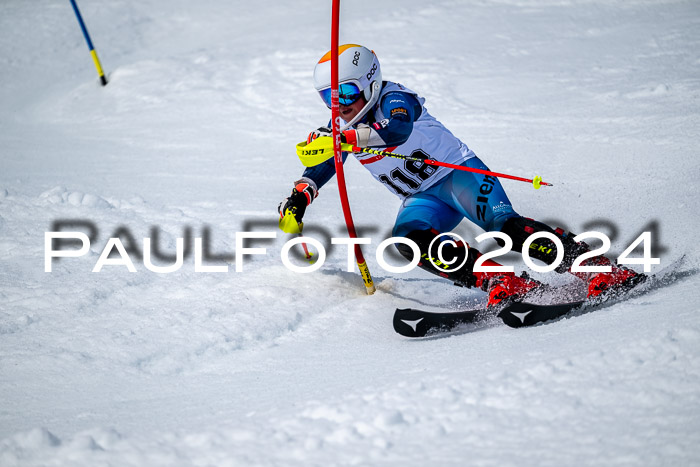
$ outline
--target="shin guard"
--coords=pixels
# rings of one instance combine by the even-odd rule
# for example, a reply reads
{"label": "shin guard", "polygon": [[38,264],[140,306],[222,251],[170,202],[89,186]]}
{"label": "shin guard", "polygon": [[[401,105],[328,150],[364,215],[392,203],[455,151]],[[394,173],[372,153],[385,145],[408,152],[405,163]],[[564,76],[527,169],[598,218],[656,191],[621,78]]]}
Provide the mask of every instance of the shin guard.
{"label": "shin guard", "polygon": [[[421,256],[418,266],[431,273],[452,281],[457,285],[468,287],[478,286],[477,279],[472,272],[476,259],[480,256],[479,252],[463,242],[454,242],[454,244],[444,244],[441,251],[443,261],[439,259],[438,250],[442,240],[448,240],[447,235],[444,239],[440,238],[442,234],[434,229],[428,230],[415,230],[405,236],[416,243],[420,250]],[[406,244],[396,244],[398,251],[410,261],[413,257],[413,250]]]}
{"label": "shin guard", "polygon": [[[554,271],[563,273],[568,271],[577,257],[590,250],[584,242],[574,242],[575,235],[562,229],[553,229],[545,224],[525,217],[515,217],[507,220],[501,231],[509,236],[513,242],[513,251],[520,252],[527,238],[535,232],[547,232],[556,235],[561,241],[564,247],[564,258]],[[553,264],[557,256],[557,247],[554,242],[541,236],[531,243],[528,247],[531,258],[537,259],[547,264]]]}

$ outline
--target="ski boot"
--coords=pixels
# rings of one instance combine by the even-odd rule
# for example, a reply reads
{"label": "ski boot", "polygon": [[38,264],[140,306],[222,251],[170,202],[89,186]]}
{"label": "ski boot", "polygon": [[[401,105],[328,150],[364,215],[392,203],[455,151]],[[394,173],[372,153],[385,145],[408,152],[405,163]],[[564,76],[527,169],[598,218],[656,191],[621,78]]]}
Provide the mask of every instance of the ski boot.
{"label": "ski boot", "polygon": [[[590,251],[589,246],[584,242],[574,242],[575,235],[560,228],[553,229],[546,225],[532,219],[521,217],[514,217],[506,221],[502,231],[510,235],[514,242],[514,250],[520,249],[528,236],[535,232],[550,232],[560,239],[564,248],[563,259],[554,271],[560,273],[569,272],[584,281],[587,285],[587,299],[601,302],[617,294],[629,290],[638,284],[646,280],[647,276],[615,264],[609,259],[603,256],[597,256],[582,262],[582,266],[611,266],[611,272],[590,273],[582,272],[573,272],[571,269],[574,262],[579,256]],[[539,238],[536,244],[532,244],[528,247],[532,257],[551,265],[555,260],[557,253],[557,246],[548,239]]]}
{"label": "ski boot", "polygon": [[495,273],[482,285],[482,289],[488,293],[488,300],[487,307],[504,306],[514,301],[521,300],[527,296],[531,296],[535,291],[539,290],[543,287],[542,283],[531,278],[525,272],[521,276],[517,276],[513,273]]}
{"label": "ski boot", "polygon": [[587,281],[588,287],[587,299],[601,302],[632,289],[637,285],[645,281],[648,276],[642,273],[638,273],[630,269],[614,264],[607,258],[600,256],[583,262],[582,265],[608,265],[612,268],[611,272],[578,273],[574,274]]}

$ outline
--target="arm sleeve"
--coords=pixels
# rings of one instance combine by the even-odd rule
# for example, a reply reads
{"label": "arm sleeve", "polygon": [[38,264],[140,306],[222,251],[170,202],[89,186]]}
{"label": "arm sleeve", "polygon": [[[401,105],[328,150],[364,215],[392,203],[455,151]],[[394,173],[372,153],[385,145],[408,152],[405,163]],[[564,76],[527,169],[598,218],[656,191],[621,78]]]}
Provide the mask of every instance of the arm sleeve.
{"label": "arm sleeve", "polygon": [[[319,189],[331,179],[336,172],[334,158],[330,158],[322,163],[315,166],[306,168],[302,176],[310,179],[314,181]],[[343,164],[348,156],[348,152],[343,152]]]}
{"label": "arm sleeve", "polygon": [[354,132],[354,140],[362,147],[374,147],[381,148],[401,145],[407,140],[413,129],[413,122],[419,118],[422,112],[422,106],[412,94],[398,91],[394,91],[387,94],[383,97],[380,106],[385,119],[362,128],[359,126]]}

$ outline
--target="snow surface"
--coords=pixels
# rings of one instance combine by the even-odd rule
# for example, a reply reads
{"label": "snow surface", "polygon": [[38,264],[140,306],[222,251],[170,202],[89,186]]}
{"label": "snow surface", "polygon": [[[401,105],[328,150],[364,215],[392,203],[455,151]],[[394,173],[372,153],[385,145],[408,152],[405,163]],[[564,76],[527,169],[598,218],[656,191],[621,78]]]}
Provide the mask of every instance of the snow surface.
{"label": "snow surface", "polygon": [[[329,117],[310,81],[314,63],[329,47],[330,2],[110,1],[80,0],[80,7],[111,83],[101,88],[69,1],[5,0],[0,7],[0,465],[140,466],[147,465],[498,465],[700,465],[700,327],[698,277],[597,312],[517,331],[496,322],[437,338],[410,341],[392,332],[391,319],[395,307],[462,307],[485,300],[482,292],[456,288],[417,270],[400,276],[381,270],[373,253],[390,228],[399,202],[353,160],[345,166],[355,220],[373,243],[364,249],[379,292],[365,297],[358,274],[346,272],[347,253],[336,247],[318,272],[300,275],[286,270],[278,256],[287,236],[249,243],[268,253],[246,257],[242,272],[235,272],[236,231],[276,232],[276,207],[301,171],[293,146]],[[384,75],[424,94],[429,109],[496,171],[531,176],[538,173],[557,186],[536,191],[521,182],[503,182],[520,213],[575,230],[600,230],[613,237],[613,252],[620,253],[640,232],[656,226],[661,266],[686,253],[689,270],[698,266],[700,82],[700,3],[693,1],[496,0],[371,2],[357,0],[343,3],[341,41],[365,43],[379,53]],[[173,256],[177,237],[210,235],[211,254],[223,257],[206,265],[229,266],[228,273],[196,273],[192,254],[177,273],[154,274],[134,255],[135,274],[113,264],[91,273],[109,237],[116,232],[127,246],[143,250],[142,239],[157,234],[159,249]],[[44,272],[44,234],[58,220],[82,220],[98,230],[88,256],[54,260],[52,273]],[[346,236],[334,181],[324,188],[305,219],[311,237]],[[480,232],[465,223],[457,231],[471,239]]]}

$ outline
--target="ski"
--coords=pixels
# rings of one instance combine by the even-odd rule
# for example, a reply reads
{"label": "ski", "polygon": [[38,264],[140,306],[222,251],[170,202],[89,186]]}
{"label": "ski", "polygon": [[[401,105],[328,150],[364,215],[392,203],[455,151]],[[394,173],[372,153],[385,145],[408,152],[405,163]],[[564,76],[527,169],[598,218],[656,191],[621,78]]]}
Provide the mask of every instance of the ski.
{"label": "ski", "polygon": [[431,312],[408,308],[406,309],[396,309],[393,320],[394,331],[402,335],[408,337],[424,337],[430,333],[439,332],[446,332],[451,330],[461,324],[472,323],[484,320],[492,314],[484,309],[480,309],[452,312]]}
{"label": "ski", "polygon": [[[507,306],[499,312],[498,316],[510,327],[522,327],[556,319],[568,314],[582,314],[612,306],[621,302],[636,298],[672,284],[681,279],[696,274],[699,269],[681,269],[685,261],[685,254],[655,274],[648,275],[646,280],[625,291],[620,291],[602,299],[595,298],[566,304],[548,306],[534,305],[524,302],[516,302]],[[522,315],[527,312],[527,316]]]}
{"label": "ski", "polygon": [[506,325],[515,328],[532,325],[543,322],[553,320],[559,318],[584,305],[586,301],[579,301],[547,305],[530,303],[523,301],[516,301],[507,305],[499,311],[497,316],[501,318]]}
{"label": "ski", "polygon": [[604,300],[588,300],[549,304],[539,304],[522,301],[516,301],[494,310],[483,308],[452,312],[431,312],[415,309],[396,309],[393,321],[395,332],[407,337],[420,337],[450,331],[462,324],[481,322],[495,315],[502,319],[506,325],[517,328],[554,320],[573,313],[581,314],[610,306],[623,301],[635,298],[671,284],[682,278],[696,274],[699,269],[680,270],[685,260],[685,255],[671,264],[628,291],[619,293]]}

